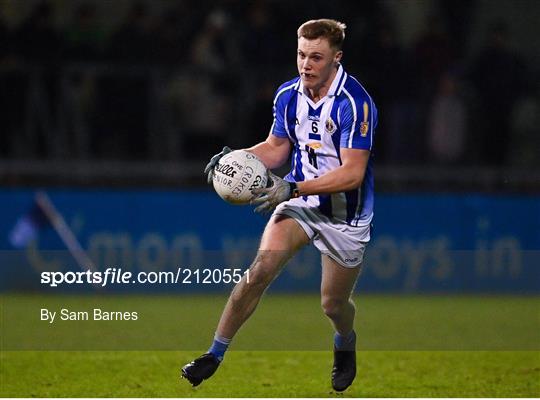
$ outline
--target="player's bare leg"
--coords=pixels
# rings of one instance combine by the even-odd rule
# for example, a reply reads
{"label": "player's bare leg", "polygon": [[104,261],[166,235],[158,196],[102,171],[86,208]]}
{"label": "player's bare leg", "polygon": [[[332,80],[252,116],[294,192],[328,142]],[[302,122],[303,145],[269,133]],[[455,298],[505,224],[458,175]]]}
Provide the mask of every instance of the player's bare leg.
{"label": "player's bare leg", "polygon": [[334,390],[343,391],[352,383],[356,374],[355,333],[353,328],[355,313],[355,307],[351,295],[360,272],[360,267],[348,268],[342,266],[328,256],[322,255],[322,264],[321,303],[324,312],[331,321],[336,332],[334,351],[334,364],[332,372],[332,383]]}
{"label": "player's bare leg", "polygon": [[[249,275],[245,274],[242,279],[234,288],[227,302],[217,327],[215,345],[224,342],[225,348],[243,324],[255,310],[264,292],[270,284],[278,275],[285,264],[300,248],[309,243],[309,238],[297,222],[290,217],[278,215],[272,218],[267,225],[263,234],[257,255],[249,270]],[[221,359],[214,354],[210,351],[182,368],[182,376],[187,379],[195,386],[199,385],[204,379],[208,379],[218,367]]]}
{"label": "player's bare leg", "polygon": [[228,300],[218,325],[217,334],[223,337],[232,338],[238,330],[254,311],[263,293],[280,272],[284,265],[300,248],[309,243],[308,237],[296,221],[289,217],[279,215],[274,217],[269,222],[263,234],[258,253],[249,270],[249,282],[247,273],[243,278],[234,288]]}
{"label": "player's bare leg", "polygon": [[322,263],[321,302],[322,308],[324,312],[331,321],[337,333],[345,335],[352,332],[355,314],[355,307],[351,295],[359,275],[360,267],[352,268],[347,268],[340,265],[328,256],[324,255],[321,257]]}

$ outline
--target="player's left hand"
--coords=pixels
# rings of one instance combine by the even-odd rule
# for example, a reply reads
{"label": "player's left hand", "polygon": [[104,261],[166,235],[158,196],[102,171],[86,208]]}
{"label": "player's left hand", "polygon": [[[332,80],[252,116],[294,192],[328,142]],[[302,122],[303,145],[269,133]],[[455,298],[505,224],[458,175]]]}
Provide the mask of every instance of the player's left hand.
{"label": "player's left hand", "polygon": [[257,188],[252,190],[252,194],[259,196],[250,201],[252,205],[258,205],[254,211],[261,213],[269,212],[282,202],[291,199],[293,192],[293,185],[269,171],[268,176],[271,186],[264,188]]}

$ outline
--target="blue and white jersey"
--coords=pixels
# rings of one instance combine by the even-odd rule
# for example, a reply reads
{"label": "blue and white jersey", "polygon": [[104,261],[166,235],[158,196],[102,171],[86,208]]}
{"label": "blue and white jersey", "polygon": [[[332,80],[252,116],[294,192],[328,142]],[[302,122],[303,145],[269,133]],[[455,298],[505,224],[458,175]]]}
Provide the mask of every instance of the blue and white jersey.
{"label": "blue and white jersey", "polygon": [[[377,110],[371,97],[359,82],[353,77],[347,74],[341,64],[326,96],[314,103],[305,92],[300,78],[298,77],[280,86],[275,95],[273,111],[274,119],[271,130],[272,134],[281,138],[289,138],[293,146],[291,161],[291,172],[284,178],[289,181],[303,181],[319,177],[341,165],[340,148],[347,148],[372,150],[373,139],[377,122]],[[308,207],[317,207],[325,216],[352,226],[369,226],[373,216],[374,191],[373,170],[373,160],[371,154],[361,188],[345,192],[328,195],[312,195],[302,197]]]}

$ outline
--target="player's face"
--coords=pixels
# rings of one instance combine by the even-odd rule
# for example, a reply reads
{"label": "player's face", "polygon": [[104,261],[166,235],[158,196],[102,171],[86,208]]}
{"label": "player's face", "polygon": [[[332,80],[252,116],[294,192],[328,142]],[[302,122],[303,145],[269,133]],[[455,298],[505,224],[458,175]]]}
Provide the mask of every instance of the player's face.
{"label": "player's face", "polygon": [[331,48],[330,44],[326,38],[319,38],[311,40],[302,37],[298,40],[297,61],[298,70],[303,84],[306,89],[318,91],[321,88],[326,86],[329,87],[336,71],[336,67],[342,56],[342,52]]}

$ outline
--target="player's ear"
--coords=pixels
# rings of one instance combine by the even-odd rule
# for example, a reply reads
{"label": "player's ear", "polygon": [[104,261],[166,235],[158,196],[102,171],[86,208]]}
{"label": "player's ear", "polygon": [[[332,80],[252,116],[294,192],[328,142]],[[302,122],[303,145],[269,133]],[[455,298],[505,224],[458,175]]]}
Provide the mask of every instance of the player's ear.
{"label": "player's ear", "polygon": [[336,64],[340,62],[342,58],[343,52],[343,51],[339,50],[341,51],[337,51],[334,57],[334,61]]}

